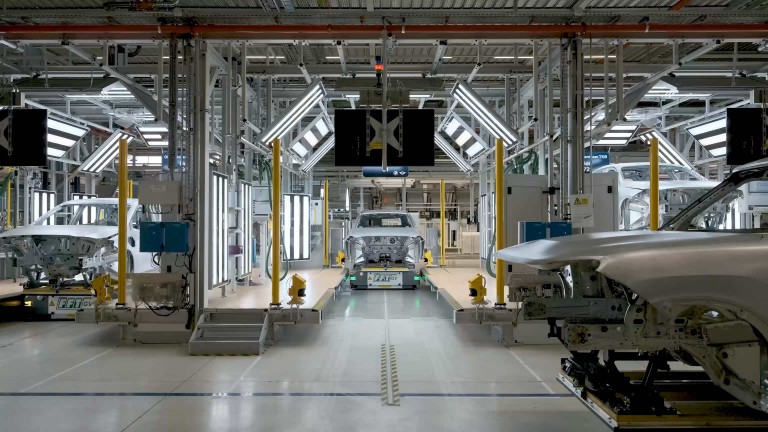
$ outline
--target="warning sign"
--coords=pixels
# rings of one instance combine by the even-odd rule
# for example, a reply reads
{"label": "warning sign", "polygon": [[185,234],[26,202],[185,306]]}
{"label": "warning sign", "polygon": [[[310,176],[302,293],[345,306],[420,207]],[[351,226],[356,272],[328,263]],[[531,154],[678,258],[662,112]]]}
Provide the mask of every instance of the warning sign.
{"label": "warning sign", "polygon": [[570,197],[570,209],[572,226],[575,228],[589,228],[594,226],[594,208],[591,194],[578,194]]}

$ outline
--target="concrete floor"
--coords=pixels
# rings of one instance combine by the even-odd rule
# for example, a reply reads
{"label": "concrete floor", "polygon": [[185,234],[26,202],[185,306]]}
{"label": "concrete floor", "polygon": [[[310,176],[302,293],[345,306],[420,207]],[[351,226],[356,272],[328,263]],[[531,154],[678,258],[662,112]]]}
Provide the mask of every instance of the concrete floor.
{"label": "concrete floor", "polygon": [[[404,430],[459,431],[597,431],[608,430],[554,380],[560,357],[567,354],[560,346],[521,346],[507,349],[494,342],[487,327],[452,324],[450,306],[427,289],[412,291],[358,291],[344,294],[327,306],[324,323],[287,329],[280,340],[262,357],[193,357],[186,355],[186,346],[156,345],[117,346],[117,328],[109,325],[87,325],[65,322],[0,323],[0,431],[252,431],[379,431]],[[381,346],[387,338],[395,348],[401,396],[400,406],[383,405],[381,395]]]}

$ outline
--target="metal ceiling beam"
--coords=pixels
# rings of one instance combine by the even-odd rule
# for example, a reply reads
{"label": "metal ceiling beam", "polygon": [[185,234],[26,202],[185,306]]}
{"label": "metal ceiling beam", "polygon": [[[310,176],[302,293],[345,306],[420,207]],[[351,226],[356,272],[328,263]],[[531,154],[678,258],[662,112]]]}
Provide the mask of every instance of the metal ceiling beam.
{"label": "metal ceiling beam", "polygon": [[[667,40],[671,38],[704,36],[713,38],[736,37],[768,37],[768,24],[704,24],[683,24],[676,23],[619,24],[476,24],[450,25],[414,24],[400,26],[362,25],[298,25],[294,24],[248,25],[225,24],[175,25],[0,25],[0,32],[11,39],[34,39],[46,35],[73,41],[96,38],[105,39],[146,37],[151,35],[155,38],[169,38],[178,33],[188,33],[211,39],[226,39],[273,40],[288,37],[298,40],[327,40],[330,36],[337,40],[372,40],[384,30],[398,33],[398,40],[447,39],[460,37],[467,39],[505,39],[509,40],[526,39],[561,38],[563,34],[588,35],[593,38],[623,38],[640,37],[651,39]],[[499,10],[493,10],[498,17]]]}
{"label": "metal ceiling beam", "polygon": [[50,107],[28,99],[24,101],[27,105],[32,106],[36,108],[45,109],[54,114],[63,118],[69,119],[79,123],[85,125],[105,131],[109,133],[113,133],[113,130],[93,122],[88,121],[76,116],[51,108]]}
{"label": "metal ceiling beam", "polygon": [[340,66],[342,73],[342,74],[346,76],[348,74],[345,56],[343,48],[343,44],[342,41],[336,41],[336,44],[335,44],[337,52],[339,58]]}

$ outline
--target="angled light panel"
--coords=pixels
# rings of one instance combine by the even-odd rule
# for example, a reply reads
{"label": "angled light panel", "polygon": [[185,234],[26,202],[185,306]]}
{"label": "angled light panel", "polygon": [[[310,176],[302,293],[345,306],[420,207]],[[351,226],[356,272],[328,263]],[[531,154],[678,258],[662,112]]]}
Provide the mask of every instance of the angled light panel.
{"label": "angled light panel", "polygon": [[267,145],[277,138],[281,138],[303,118],[311,109],[325,97],[326,93],[322,83],[318,80],[310,85],[301,97],[296,100],[285,113],[262,132],[256,140],[263,145]]}
{"label": "angled light panel", "polygon": [[303,158],[322,141],[331,131],[325,118],[324,114],[320,114],[312,120],[308,126],[304,128],[290,144],[289,146],[298,156]]}
{"label": "angled light panel", "polygon": [[624,123],[616,123],[600,140],[594,143],[595,146],[626,146],[632,139],[639,128],[638,124]]}
{"label": "angled light panel", "polygon": [[286,261],[297,261],[310,259],[310,195],[304,194],[283,194],[282,218],[282,222],[284,245],[286,256]]}
{"label": "angled light panel", "polygon": [[726,118],[723,117],[693,126],[686,128],[687,132],[714,157],[726,156]]}
{"label": "angled light panel", "polygon": [[88,133],[89,129],[81,126],[77,126],[55,119],[49,117],[47,121],[47,138],[48,142],[47,147],[48,156],[53,157],[62,157],[70,149],[84,136]]}
{"label": "angled light panel", "polygon": [[96,174],[100,173],[116,158],[119,151],[119,143],[121,138],[127,139],[129,144],[135,137],[122,131],[116,131],[106,140],[81,164],[80,169],[81,172]]}
{"label": "angled light panel", "polygon": [[456,98],[473,117],[480,122],[482,126],[492,134],[496,138],[501,138],[506,146],[518,143],[520,140],[518,134],[507,125],[496,112],[492,110],[488,104],[478,96],[476,92],[464,81],[458,81],[451,91],[451,95]]}
{"label": "angled light panel", "polygon": [[650,139],[654,137],[658,139],[659,145],[659,158],[661,162],[669,164],[682,165],[695,170],[695,168],[666,138],[662,133],[655,129],[653,129],[639,135],[639,137],[646,145],[650,145]]}
{"label": "angled light panel", "polygon": [[467,173],[472,171],[471,165],[455,150],[451,144],[446,141],[444,137],[438,133],[434,133],[434,139],[435,143],[459,168],[462,172]]}
{"label": "angled light panel", "polygon": [[306,160],[299,168],[301,172],[308,173],[335,145],[335,136],[331,135],[324,144],[320,145]]}

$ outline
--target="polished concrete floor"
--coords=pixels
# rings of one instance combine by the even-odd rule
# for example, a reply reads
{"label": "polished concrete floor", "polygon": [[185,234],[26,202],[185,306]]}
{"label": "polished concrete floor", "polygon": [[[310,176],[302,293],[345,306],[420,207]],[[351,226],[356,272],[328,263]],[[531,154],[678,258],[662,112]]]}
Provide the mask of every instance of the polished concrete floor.
{"label": "polished concrete floor", "polygon": [[[508,349],[494,342],[487,327],[452,324],[450,307],[427,289],[412,291],[360,291],[344,293],[327,307],[323,324],[287,328],[280,340],[261,357],[193,357],[186,355],[186,346],[156,345],[117,346],[118,329],[110,325],[86,325],[67,322],[0,323],[0,431],[185,431],[547,431],[602,431],[607,429],[554,380],[564,350],[558,346],[520,346]],[[400,395],[399,406],[382,403],[381,377],[382,373],[381,346],[387,342],[395,348]]]}

